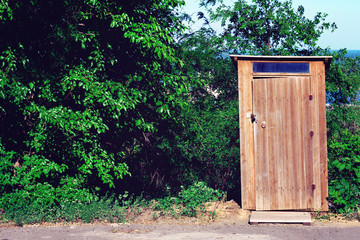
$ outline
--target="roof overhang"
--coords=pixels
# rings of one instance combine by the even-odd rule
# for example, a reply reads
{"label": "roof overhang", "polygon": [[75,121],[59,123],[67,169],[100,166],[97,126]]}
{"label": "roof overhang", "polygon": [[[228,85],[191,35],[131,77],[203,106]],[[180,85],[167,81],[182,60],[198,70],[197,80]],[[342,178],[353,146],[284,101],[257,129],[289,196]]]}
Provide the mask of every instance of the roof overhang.
{"label": "roof overhang", "polygon": [[318,61],[322,61],[325,63],[325,67],[328,68],[331,62],[332,58],[332,56],[265,56],[245,55],[229,55],[232,60],[235,66],[237,67],[237,61],[241,60],[242,61],[287,61],[285,62],[292,61]]}

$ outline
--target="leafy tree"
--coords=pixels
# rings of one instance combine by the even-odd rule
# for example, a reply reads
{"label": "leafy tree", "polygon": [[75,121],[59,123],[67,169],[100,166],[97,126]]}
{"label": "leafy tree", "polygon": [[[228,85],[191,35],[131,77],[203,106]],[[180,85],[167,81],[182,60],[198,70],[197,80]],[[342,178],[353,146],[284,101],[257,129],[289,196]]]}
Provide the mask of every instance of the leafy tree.
{"label": "leafy tree", "polygon": [[183,74],[198,84],[192,84],[188,102],[179,113],[178,118],[181,124],[171,128],[171,133],[167,138],[163,138],[160,145],[171,159],[172,171],[172,176],[177,176],[170,182],[188,185],[201,181],[205,182],[210,186],[217,189],[226,190],[232,199],[240,197],[239,174],[238,111],[237,80],[236,73],[230,60],[224,52],[221,40],[217,37],[215,31],[210,28],[201,28],[200,30],[184,35],[179,42],[180,55],[184,61]]}
{"label": "leafy tree", "polygon": [[204,182],[211,187],[234,192],[240,189],[238,184],[239,176],[238,161],[239,157],[238,140],[238,122],[237,85],[236,76],[231,62],[221,51],[221,44],[213,30],[204,28],[195,32],[182,35],[177,44],[177,55],[181,57],[184,64],[181,70],[180,74],[186,77],[192,83],[189,94],[183,96],[184,106],[174,111],[175,121],[159,121],[159,131],[147,135],[149,148],[145,151],[141,151],[139,161],[132,161],[131,166],[136,171],[131,174],[138,176],[126,180],[128,185],[145,186],[141,189],[151,190],[150,195],[158,194],[169,188],[174,192],[180,190],[182,185],[191,185],[200,182]]}
{"label": "leafy tree", "polygon": [[353,58],[346,56],[347,52],[346,49],[344,49],[331,53],[327,53],[333,55],[333,63],[330,68],[327,72],[326,79],[327,102],[331,104],[341,105],[348,104],[357,104],[359,99],[358,98],[358,91],[360,87],[360,57],[358,56]]}
{"label": "leafy tree", "polygon": [[180,0],[157,0],[141,1],[57,0],[11,1],[5,0],[0,3],[0,126],[0,175],[3,179],[0,184],[1,206],[8,206],[19,201],[28,202],[38,200],[47,203],[58,202],[62,199],[81,201],[91,201],[91,191],[104,191],[122,182],[117,180],[131,173],[133,169],[129,169],[129,160],[148,145],[147,133],[157,131],[159,121],[173,118],[171,110],[179,106],[179,96],[186,92],[187,82],[176,72],[182,63],[175,53],[173,40],[184,28],[176,11],[177,7],[184,3]]}
{"label": "leafy tree", "polygon": [[328,108],[327,113],[328,141],[329,175],[329,192],[330,198],[337,207],[337,211],[341,212],[350,211],[357,211],[360,201],[359,192],[360,186],[359,175],[359,148],[358,150],[360,131],[359,132],[360,118],[360,113],[358,96],[360,85],[360,57],[351,58],[346,56],[346,50],[342,50],[332,53],[334,57],[331,65],[326,74],[326,84]]}
{"label": "leafy tree", "polygon": [[295,11],[292,6],[292,1],[268,0],[253,0],[251,4],[244,0],[239,0],[235,2],[233,6],[226,6],[222,0],[202,0],[202,5],[207,6],[217,3],[220,5],[214,10],[208,7],[211,20],[219,20],[224,28],[224,32],[220,35],[226,43],[227,49],[230,53],[265,55],[298,55],[309,54],[321,50],[317,45],[317,41],[322,33],[326,30],[332,30],[336,29],[335,23],[325,22],[327,14],[321,13],[320,12],[315,15],[313,20],[306,18],[304,15],[305,10],[303,6],[299,6]]}
{"label": "leafy tree", "polygon": [[352,132],[356,131],[360,122],[360,113],[358,109],[359,102],[360,76],[360,57],[351,58],[346,56],[346,49],[331,53],[327,52],[328,55],[332,54],[333,58],[332,63],[326,73],[326,82],[327,102],[329,105],[327,115],[327,124],[329,129],[328,134],[330,138],[334,135],[338,135],[339,131],[343,129],[348,129]]}
{"label": "leafy tree", "polygon": [[184,66],[182,69],[184,75],[197,80],[193,81],[199,85],[192,85],[191,92],[193,98],[197,99],[203,96],[212,95],[216,94],[216,98],[231,99],[237,97],[237,77],[232,64],[225,49],[222,39],[218,37],[213,29],[204,27],[195,32],[185,34],[181,40],[179,41],[181,53],[184,61]]}

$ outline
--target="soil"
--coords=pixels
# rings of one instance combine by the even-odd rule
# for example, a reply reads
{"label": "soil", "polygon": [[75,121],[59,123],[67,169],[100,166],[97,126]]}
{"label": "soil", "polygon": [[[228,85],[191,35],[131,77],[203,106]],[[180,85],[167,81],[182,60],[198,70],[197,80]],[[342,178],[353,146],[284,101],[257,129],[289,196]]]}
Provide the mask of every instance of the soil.
{"label": "soil", "polygon": [[169,217],[160,217],[154,218],[154,212],[149,210],[144,211],[131,222],[124,224],[113,224],[102,222],[98,222],[90,224],[75,223],[71,224],[67,223],[28,225],[22,227],[18,227],[10,225],[4,225],[0,226],[0,240],[8,240],[18,239],[23,240],[46,239],[53,239],[57,240],[64,239],[68,240],[86,239],[93,240],[97,239],[112,240],[119,239],[150,240],[154,239],[167,240],[174,240],[187,239],[191,240],[206,239],[214,240],[217,239],[230,239],[228,240],[243,239],[290,239],[294,240],[299,239],[358,239],[360,235],[360,225],[359,221],[350,221],[335,215],[314,216],[312,226],[305,226],[298,224],[261,224],[254,226],[248,224],[250,212],[245,210],[240,209],[239,205],[233,201],[226,202],[208,203],[206,209],[208,211],[216,211],[216,215],[215,220],[211,214],[204,214],[196,218],[182,218],[176,219]]}

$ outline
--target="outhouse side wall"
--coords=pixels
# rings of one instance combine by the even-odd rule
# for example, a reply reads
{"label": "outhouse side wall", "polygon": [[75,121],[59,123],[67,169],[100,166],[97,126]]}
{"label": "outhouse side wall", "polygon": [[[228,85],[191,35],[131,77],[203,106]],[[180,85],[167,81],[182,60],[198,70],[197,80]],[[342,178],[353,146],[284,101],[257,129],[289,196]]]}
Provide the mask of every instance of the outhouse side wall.
{"label": "outhouse side wall", "polygon": [[325,81],[325,66],[323,61],[310,62],[311,84],[311,91],[313,100],[310,103],[310,110],[312,114],[312,127],[311,131],[313,132],[312,143],[311,147],[313,155],[313,183],[314,181],[313,206],[315,211],[328,211],[328,203],[327,199],[328,195],[328,178],[327,155],[327,139],[326,116],[326,104]]}
{"label": "outhouse side wall", "polygon": [[252,106],[252,61],[237,61],[238,75],[239,103],[239,113],[240,135],[240,154],[241,181],[242,209],[256,209],[255,186],[255,167],[254,144],[254,131],[253,126],[250,120],[250,116],[253,111]]}

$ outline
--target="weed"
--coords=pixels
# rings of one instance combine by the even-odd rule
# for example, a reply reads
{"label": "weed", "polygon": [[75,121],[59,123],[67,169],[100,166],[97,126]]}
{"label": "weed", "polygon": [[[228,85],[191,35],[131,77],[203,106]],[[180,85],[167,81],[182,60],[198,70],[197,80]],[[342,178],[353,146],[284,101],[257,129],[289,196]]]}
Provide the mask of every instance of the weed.
{"label": "weed", "polygon": [[[40,201],[19,201],[16,205],[12,204],[6,205],[0,201],[0,206],[7,206],[2,211],[0,215],[0,221],[5,222],[14,221],[15,225],[31,224],[45,222],[77,222],[77,221],[89,223],[98,220],[108,221],[114,223],[123,223],[134,219],[143,212],[143,209],[151,207],[155,211],[152,218],[155,220],[162,216],[167,216],[178,219],[181,216],[196,217],[200,211],[201,215],[207,214],[204,203],[217,200],[224,194],[220,191],[207,187],[204,183],[200,182],[187,188],[183,188],[177,196],[169,196],[149,201],[145,201],[143,197],[135,197],[126,192],[118,197],[110,196],[106,196],[102,198],[92,198],[92,200],[87,202],[74,201],[48,202],[44,203]],[[215,211],[209,215],[215,215]]]}
{"label": "weed", "polygon": [[200,212],[205,212],[204,204],[207,202],[220,200],[224,194],[224,193],[218,190],[215,190],[209,187],[203,182],[199,182],[190,186],[186,190],[183,186],[179,194],[178,193],[180,201],[184,207],[182,210],[182,215],[193,217],[197,217],[197,211],[199,208]]}
{"label": "weed", "polygon": [[211,220],[215,220],[216,214],[216,212],[214,211],[210,211],[209,214],[209,219]]}
{"label": "weed", "polygon": [[112,196],[109,197],[105,196],[104,198],[91,201],[92,202],[85,203],[73,201],[64,201],[59,204],[45,205],[37,201],[31,203],[26,206],[20,202],[17,206],[12,205],[8,206],[0,216],[2,221],[14,221],[15,224],[20,226],[24,224],[31,224],[43,222],[53,222],[60,221],[71,222],[82,221],[88,223],[92,222],[95,220],[99,219],[111,222],[124,222],[128,219],[131,219],[141,213],[141,206],[145,206],[144,200],[127,196],[126,197],[122,196],[116,199]]}
{"label": "weed", "polygon": [[197,217],[199,211],[201,213],[206,213],[205,206],[204,204],[207,202],[214,201],[221,199],[224,195],[224,193],[220,191],[212,189],[202,182],[197,183],[186,188],[181,186],[181,190],[176,197],[167,196],[163,198],[157,199],[152,206],[152,209],[160,212],[161,214],[173,217],[174,218],[179,218],[179,216]]}
{"label": "weed", "polygon": [[330,220],[330,214],[326,212],[322,212],[318,211],[317,212],[313,212],[312,215],[316,220]]}
{"label": "weed", "polygon": [[345,219],[350,220],[355,220],[360,221],[360,208],[358,207],[355,209],[349,209],[341,214],[343,215]]}

